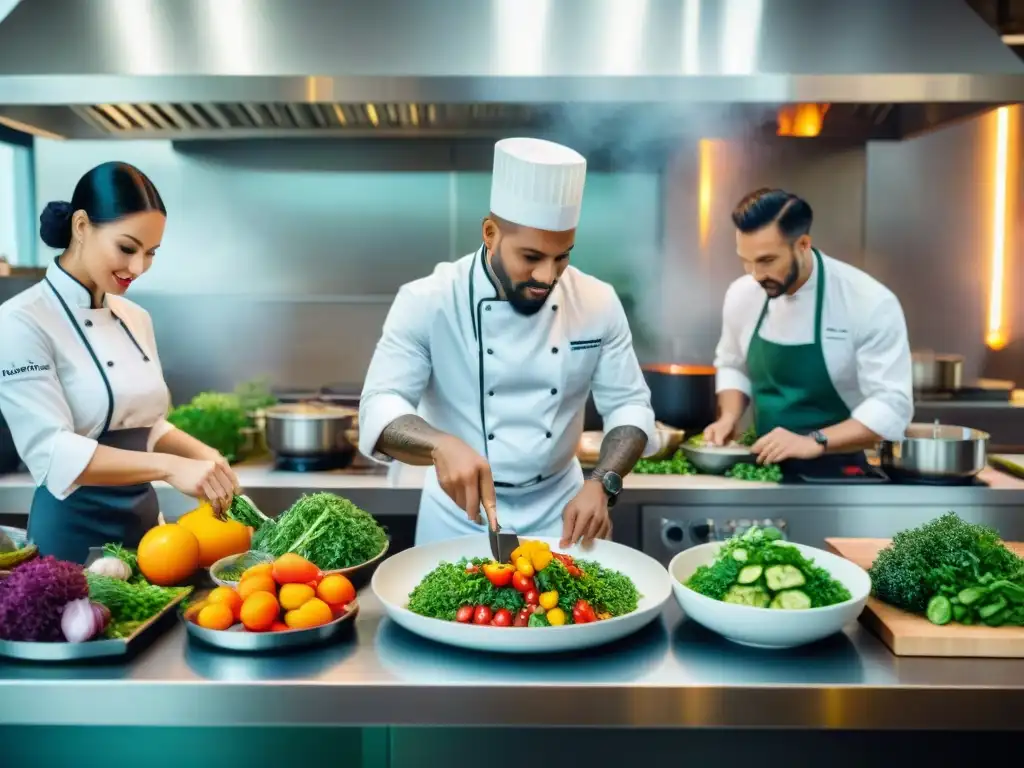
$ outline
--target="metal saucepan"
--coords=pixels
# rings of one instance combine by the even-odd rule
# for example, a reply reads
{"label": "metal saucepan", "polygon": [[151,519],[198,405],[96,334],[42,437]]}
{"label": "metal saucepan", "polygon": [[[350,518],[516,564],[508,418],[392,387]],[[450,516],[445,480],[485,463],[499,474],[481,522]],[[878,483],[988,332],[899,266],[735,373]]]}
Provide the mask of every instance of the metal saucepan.
{"label": "metal saucepan", "polygon": [[309,403],[282,404],[266,408],[265,413],[267,447],[279,457],[311,459],[333,457],[351,459],[355,452],[355,445],[348,439],[358,414],[352,409],[320,403]]}
{"label": "metal saucepan", "polygon": [[964,357],[960,355],[950,354],[938,354],[930,352],[913,352],[912,357],[912,365],[913,387],[915,391],[931,392],[960,390],[962,384]]}
{"label": "metal saucepan", "polygon": [[949,425],[916,423],[908,426],[903,440],[881,442],[879,446],[879,457],[882,468],[894,480],[904,479],[947,480],[968,479],[977,475],[986,465],[989,434],[972,428]]}
{"label": "metal saucepan", "polygon": [[651,393],[651,403],[657,419],[665,424],[690,433],[699,433],[716,420],[717,402],[715,390],[716,369],[712,366],[669,364],[656,364],[643,366],[643,373]]}

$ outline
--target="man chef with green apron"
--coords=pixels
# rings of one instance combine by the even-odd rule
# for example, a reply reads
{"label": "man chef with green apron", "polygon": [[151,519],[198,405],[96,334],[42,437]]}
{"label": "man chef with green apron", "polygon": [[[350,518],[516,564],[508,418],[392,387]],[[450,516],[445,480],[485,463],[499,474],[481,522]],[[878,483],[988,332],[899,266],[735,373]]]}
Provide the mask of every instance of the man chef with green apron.
{"label": "man chef with green apron", "polygon": [[[705,440],[719,446],[735,436],[738,422],[751,402],[758,439],[752,448],[761,464],[780,464],[788,478],[826,463],[865,466],[862,450],[882,439],[901,439],[913,415],[911,356],[904,314],[894,293],[863,271],[823,254],[811,244],[812,209],[805,200],[782,190],[765,188],[746,194],[733,211],[738,253],[747,274],[730,285],[724,300],[722,334],[716,352],[719,419],[705,430]],[[827,462],[814,461],[827,454],[841,457]]]}

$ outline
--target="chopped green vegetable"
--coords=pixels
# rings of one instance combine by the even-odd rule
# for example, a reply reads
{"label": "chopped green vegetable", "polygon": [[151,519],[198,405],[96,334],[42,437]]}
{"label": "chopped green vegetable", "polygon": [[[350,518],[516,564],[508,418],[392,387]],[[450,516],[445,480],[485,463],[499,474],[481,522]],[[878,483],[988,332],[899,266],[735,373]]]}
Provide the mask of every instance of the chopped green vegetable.
{"label": "chopped green vegetable", "polygon": [[744,462],[735,465],[726,471],[725,475],[733,479],[758,482],[765,482],[778,483],[782,481],[783,477],[781,468],[777,465],[759,465],[754,463]]}
{"label": "chopped green vegetable", "polygon": [[[140,623],[148,620],[160,613],[179,595],[191,592],[192,587],[173,587],[167,588],[145,583],[122,581],[112,577],[86,572],[90,599],[107,607],[111,613],[111,624],[114,628],[113,632],[123,631],[125,623]],[[107,636],[113,636],[108,628]]]}
{"label": "chopped green vegetable", "polygon": [[378,556],[388,543],[387,533],[371,515],[348,500],[331,493],[323,492],[302,496],[273,524],[266,524],[258,529],[252,540],[251,549],[277,557],[289,552],[295,552],[324,570],[333,570],[360,565]]}
{"label": "chopped green vegetable", "polygon": [[773,528],[762,529],[755,526],[724,543],[712,564],[700,566],[685,583],[690,589],[716,600],[753,607],[789,610],[824,607],[852,599],[848,589],[812,560],[805,558],[797,548],[782,541],[780,532]]}
{"label": "chopped green vegetable", "polygon": [[[1024,561],[1003,545],[996,531],[990,527],[966,522],[950,512],[918,528],[897,533],[889,546],[880,551],[869,571],[874,596],[884,602],[912,613],[923,614],[934,623],[945,623],[951,620],[966,624],[984,623],[990,626],[1024,626]],[[940,597],[949,603],[951,617],[934,606],[945,606]]]}
{"label": "chopped green vegetable", "polygon": [[266,524],[273,524],[273,521],[257,509],[245,495],[235,495],[229,508],[226,513],[227,517],[240,523],[247,526],[252,527],[255,531],[261,528]]}
{"label": "chopped green vegetable", "polygon": [[659,460],[641,458],[633,468],[633,472],[637,474],[686,475],[692,475],[697,473],[696,469],[685,457],[681,451],[677,451],[671,457]]}

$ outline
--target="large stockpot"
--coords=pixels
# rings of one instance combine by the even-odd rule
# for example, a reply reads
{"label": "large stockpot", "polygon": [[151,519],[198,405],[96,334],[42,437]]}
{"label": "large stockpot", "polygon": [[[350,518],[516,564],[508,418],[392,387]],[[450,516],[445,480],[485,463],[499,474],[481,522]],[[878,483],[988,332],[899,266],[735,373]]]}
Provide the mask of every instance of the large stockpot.
{"label": "large stockpot", "polygon": [[715,389],[715,368],[711,366],[676,364],[656,364],[643,366],[643,373],[651,392],[651,401],[656,420],[691,434],[699,433],[717,419],[717,401]]}
{"label": "large stockpot", "polygon": [[962,383],[964,356],[952,354],[938,354],[930,352],[913,352],[912,357],[912,366],[913,386],[914,390],[926,392],[945,391],[951,391],[961,389]]}
{"label": "large stockpot", "polygon": [[263,416],[265,420],[267,446],[277,457],[300,459],[337,458],[350,460],[355,452],[355,446],[349,437],[357,416],[356,410],[322,403],[308,402],[304,403],[282,404],[265,409]]}
{"label": "large stockpot", "polygon": [[879,457],[882,468],[893,479],[948,481],[967,480],[977,475],[987,465],[987,450],[989,434],[972,428],[949,425],[916,423],[909,425],[902,440],[881,442],[879,446]]}

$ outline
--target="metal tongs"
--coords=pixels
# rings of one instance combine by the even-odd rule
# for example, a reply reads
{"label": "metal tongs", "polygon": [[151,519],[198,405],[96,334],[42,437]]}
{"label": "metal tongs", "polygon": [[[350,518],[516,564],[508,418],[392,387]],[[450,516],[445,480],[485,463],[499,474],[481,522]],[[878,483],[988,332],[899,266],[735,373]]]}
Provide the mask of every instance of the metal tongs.
{"label": "metal tongs", "polygon": [[[503,530],[497,520],[496,510],[492,508],[488,510],[488,528],[489,540],[492,557],[499,563],[510,563],[512,553],[521,545],[518,536],[513,530]],[[492,516],[494,520],[493,528],[490,523]]]}

